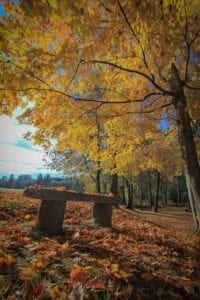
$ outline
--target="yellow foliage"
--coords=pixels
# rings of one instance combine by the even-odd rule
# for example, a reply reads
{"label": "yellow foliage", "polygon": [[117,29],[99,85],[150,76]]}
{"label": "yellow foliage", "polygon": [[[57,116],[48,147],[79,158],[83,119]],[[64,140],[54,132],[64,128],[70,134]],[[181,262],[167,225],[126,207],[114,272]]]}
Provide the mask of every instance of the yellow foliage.
{"label": "yellow foliage", "polygon": [[[24,111],[19,122],[34,125],[37,131],[30,136],[47,151],[52,147],[59,151],[69,149],[83,157],[93,171],[102,168],[110,174],[116,172],[121,175],[126,175],[131,172],[135,174],[148,167],[169,171],[166,161],[172,161],[173,173],[180,165],[180,150],[177,146],[177,135],[174,108],[171,95],[169,95],[168,73],[171,62],[175,61],[183,83],[190,79],[192,87],[196,87],[199,70],[199,39],[198,30],[200,23],[198,16],[199,1],[195,0],[132,1],[121,0],[120,4],[116,1],[108,0],[101,6],[98,1],[82,0],[80,6],[73,5],[73,1],[60,1],[51,0],[42,2],[42,9],[33,1],[32,6],[27,4],[25,12],[17,3],[10,5],[8,0],[4,8],[11,18],[2,18],[0,33],[2,41],[0,62],[1,66],[0,112],[10,115],[19,105],[23,107]],[[187,108],[194,121],[200,118],[200,108],[197,94],[185,87],[188,104]],[[164,116],[173,136],[167,136],[162,128],[160,121]],[[193,58],[187,56],[192,52],[184,45],[192,45]]]}
{"label": "yellow foliage", "polygon": [[30,220],[31,216],[28,214],[26,214],[24,218],[26,220]]}
{"label": "yellow foliage", "polygon": [[0,251],[0,267],[9,267],[13,264],[14,260],[11,255],[7,254],[2,251]]}
{"label": "yellow foliage", "polygon": [[63,291],[59,290],[59,287],[56,286],[52,288],[49,293],[52,300],[53,299],[66,300],[67,298],[67,294]]}
{"label": "yellow foliage", "polygon": [[37,273],[31,268],[30,267],[28,268],[23,268],[20,273],[19,277],[21,277],[19,278],[26,281],[30,281],[33,280],[36,276]]}

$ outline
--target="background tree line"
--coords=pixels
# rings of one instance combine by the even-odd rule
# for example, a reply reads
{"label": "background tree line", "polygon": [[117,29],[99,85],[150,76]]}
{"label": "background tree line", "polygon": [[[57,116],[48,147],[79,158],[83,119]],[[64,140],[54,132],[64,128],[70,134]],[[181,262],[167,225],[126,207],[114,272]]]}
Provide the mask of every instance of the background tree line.
{"label": "background tree line", "polygon": [[84,182],[78,177],[72,176],[74,177],[63,177],[65,178],[57,177],[52,177],[48,174],[46,175],[38,174],[37,178],[35,179],[30,176],[32,175],[25,175],[27,174],[20,175],[16,178],[12,173],[10,176],[3,176],[0,180],[0,187],[3,188],[23,189],[29,186],[36,184],[48,187],[57,187],[62,186],[67,188],[68,189],[77,190],[75,191],[83,192],[84,190]]}
{"label": "background tree line", "polygon": [[[159,175],[157,171],[153,170],[139,172],[139,175],[126,178],[122,176],[117,177],[117,193],[121,203],[125,205],[130,209],[138,208],[145,209],[149,209],[157,211],[159,206],[177,205],[178,206],[189,206],[188,194],[184,175],[175,176],[174,178],[167,178],[163,173]],[[97,192],[97,186],[100,186],[100,192],[103,194],[108,194],[112,192],[113,177],[100,171],[100,177],[91,175],[82,174],[79,178],[78,176],[60,177],[51,177],[50,174],[44,175],[38,174],[37,178],[32,178],[31,175],[24,174],[20,175],[16,178],[12,173],[10,176],[3,176],[0,180],[0,188],[6,188],[23,189],[29,186],[36,184],[48,187],[58,187],[63,186],[68,189],[75,190],[79,192],[89,191],[90,192]],[[96,180],[100,180],[97,185]]]}
{"label": "background tree line", "polygon": [[[184,174],[175,176],[172,178],[167,178],[164,173],[159,173],[155,170],[149,170],[141,172],[136,176],[132,176],[128,178],[121,176],[117,176],[117,195],[121,203],[130,209],[136,208],[149,210],[158,211],[160,206],[161,207],[173,205],[178,206],[184,206],[190,209],[186,183]],[[87,176],[83,177],[84,182],[85,186],[85,190],[92,192],[97,192],[97,187],[100,186],[101,188],[101,193],[108,194],[112,192],[113,176],[101,172],[100,178],[93,176]],[[100,181],[97,185],[96,178]]]}

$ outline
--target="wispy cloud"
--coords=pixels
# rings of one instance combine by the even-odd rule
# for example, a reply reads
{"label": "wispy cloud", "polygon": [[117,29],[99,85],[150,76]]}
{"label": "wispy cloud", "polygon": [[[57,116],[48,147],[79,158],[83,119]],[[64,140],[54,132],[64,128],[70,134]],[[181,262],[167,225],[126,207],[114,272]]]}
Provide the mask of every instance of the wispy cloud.
{"label": "wispy cloud", "polygon": [[43,161],[44,155],[44,151],[39,147],[35,145],[30,141],[23,140],[23,136],[27,131],[34,130],[29,126],[23,125],[19,125],[15,118],[10,118],[6,116],[1,116],[0,119],[0,173],[10,174],[14,174],[48,173],[49,171],[45,166]]}
{"label": "wispy cloud", "polygon": [[35,147],[36,146],[31,145],[31,143],[25,140],[18,140],[15,142],[15,146],[23,148],[29,150],[37,152],[41,152],[42,150]]}

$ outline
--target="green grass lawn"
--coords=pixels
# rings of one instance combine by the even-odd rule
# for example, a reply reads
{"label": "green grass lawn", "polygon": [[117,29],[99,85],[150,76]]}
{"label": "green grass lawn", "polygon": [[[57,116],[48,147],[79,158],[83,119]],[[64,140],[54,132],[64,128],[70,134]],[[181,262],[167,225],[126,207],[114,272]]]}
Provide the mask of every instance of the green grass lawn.
{"label": "green grass lawn", "polygon": [[190,220],[192,219],[192,212],[188,212],[186,211],[186,207],[167,207],[163,208],[160,208],[159,211],[161,213],[173,216],[179,217]]}

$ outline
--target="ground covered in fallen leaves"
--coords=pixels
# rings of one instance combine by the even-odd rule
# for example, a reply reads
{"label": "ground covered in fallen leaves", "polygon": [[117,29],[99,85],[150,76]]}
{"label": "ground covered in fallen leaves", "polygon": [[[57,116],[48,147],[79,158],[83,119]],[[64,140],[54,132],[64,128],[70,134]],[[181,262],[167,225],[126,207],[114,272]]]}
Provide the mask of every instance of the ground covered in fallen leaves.
{"label": "ground covered in fallen leaves", "polygon": [[64,223],[64,235],[50,237],[38,235],[34,228],[39,201],[23,197],[19,192],[0,191],[0,299],[64,299],[74,300],[79,299],[93,299],[97,300],[122,299],[200,299],[200,238],[191,234],[191,222],[188,221],[189,230],[181,230],[181,221],[185,227],[187,221],[178,218],[169,226],[170,222],[168,218],[168,226],[163,226],[161,215],[154,218],[152,214],[132,212],[119,208],[113,208],[113,228],[103,228],[93,225],[91,218],[92,204],[68,202]]}

